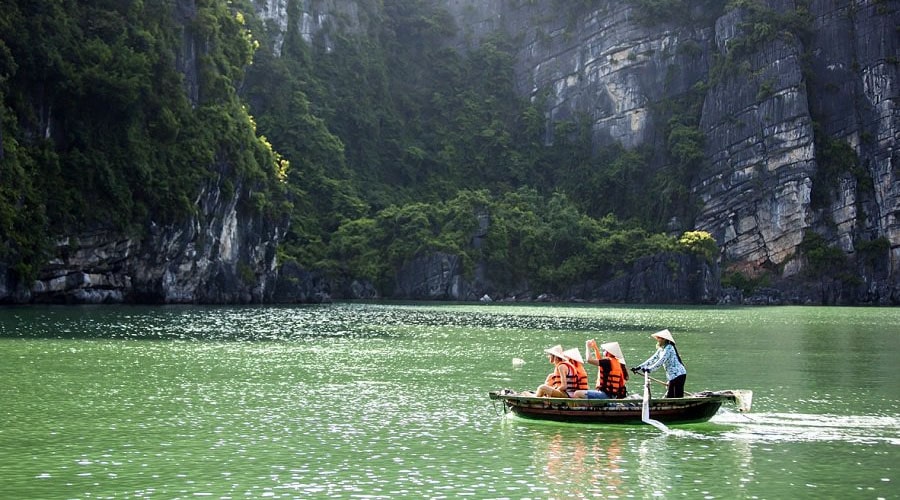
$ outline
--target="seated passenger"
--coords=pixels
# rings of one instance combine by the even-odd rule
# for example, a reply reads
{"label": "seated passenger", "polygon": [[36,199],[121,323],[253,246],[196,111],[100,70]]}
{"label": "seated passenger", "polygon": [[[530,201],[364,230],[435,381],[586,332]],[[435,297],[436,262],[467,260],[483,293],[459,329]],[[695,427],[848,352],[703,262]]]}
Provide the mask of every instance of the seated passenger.
{"label": "seated passenger", "polygon": [[584,362],[578,349],[574,348],[563,351],[564,355],[575,370],[576,374],[576,381],[574,387],[571,387],[568,393],[569,397],[575,397],[574,394],[579,391],[583,391],[589,389],[589,378],[584,365]]}
{"label": "seated passenger", "polygon": [[586,350],[588,354],[588,363],[598,367],[598,374],[595,390],[576,391],[572,396],[577,398],[600,399],[621,399],[627,397],[626,383],[629,377],[623,354],[618,342],[611,342],[600,345],[603,350],[602,357],[595,340],[591,339],[586,342]]}
{"label": "seated passenger", "polygon": [[537,388],[536,397],[551,397],[564,398],[569,397],[569,391],[576,391],[577,381],[577,372],[575,368],[568,360],[560,344],[543,351],[548,354],[549,361],[554,365],[554,369],[548,375],[544,383]]}

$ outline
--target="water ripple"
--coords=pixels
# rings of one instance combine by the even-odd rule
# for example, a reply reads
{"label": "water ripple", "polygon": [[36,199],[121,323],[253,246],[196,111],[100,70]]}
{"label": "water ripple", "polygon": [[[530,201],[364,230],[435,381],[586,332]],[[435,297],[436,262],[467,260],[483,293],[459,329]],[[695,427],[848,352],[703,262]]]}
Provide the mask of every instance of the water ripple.
{"label": "water ripple", "polygon": [[738,429],[724,436],[756,442],[844,442],[850,444],[866,444],[883,443],[900,446],[900,421],[895,417],[860,415],[846,415],[779,413],[748,414],[728,413],[720,413],[714,418],[714,422],[726,424],[736,424]]}

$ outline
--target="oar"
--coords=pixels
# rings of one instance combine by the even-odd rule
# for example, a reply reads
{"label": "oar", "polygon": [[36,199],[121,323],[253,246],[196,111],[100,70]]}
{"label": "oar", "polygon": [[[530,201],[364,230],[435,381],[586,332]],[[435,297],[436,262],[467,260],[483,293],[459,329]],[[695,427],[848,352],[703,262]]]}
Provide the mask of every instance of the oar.
{"label": "oar", "polygon": [[641,418],[643,422],[651,425],[664,432],[668,433],[669,431],[668,427],[664,424],[656,420],[650,418],[649,413],[650,391],[650,378],[649,373],[645,371],[644,373],[645,379],[643,396],[642,413]]}
{"label": "oar", "polygon": [[668,382],[663,381],[655,378],[653,377],[649,377],[649,375],[648,374],[649,379],[653,381],[661,384],[667,387],[668,387]]}

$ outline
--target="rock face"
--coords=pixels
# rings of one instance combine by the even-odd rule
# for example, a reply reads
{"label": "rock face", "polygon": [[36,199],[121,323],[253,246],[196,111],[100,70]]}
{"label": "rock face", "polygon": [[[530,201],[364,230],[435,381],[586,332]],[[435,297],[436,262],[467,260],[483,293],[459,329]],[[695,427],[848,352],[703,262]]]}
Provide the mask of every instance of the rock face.
{"label": "rock face", "polygon": [[614,303],[683,304],[708,304],[720,302],[718,269],[695,256],[677,253],[664,253],[638,259],[633,266],[631,273],[605,283],[589,283],[579,289],[573,290],[569,296],[592,301]]}
{"label": "rock face", "polygon": [[[460,48],[498,30],[513,34],[520,43],[516,64],[517,90],[533,99],[547,91],[547,142],[553,142],[552,122],[585,113],[592,119],[594,143],[665,149],[664,120],[654,110],[656,105],[703,89],[700,123],[708,165],[699,168],[692,190],[703,203],[691,228],[713,233],[722,251],[721,266],[752,277],[767,271],[781,281],[764,293],[748,300],[757,303],[900,303],[900,182],[898,178],[900,126],[898,70],[900,7],[897,2],[854,0],[808,0],[811,23],[803,33],[772,24],[779,34],[746,48],[733,66],[720,66],[749,35],[751,13],[738,8],[712,21],[682,25],[660,21],[645,24],[627,1],[571,2],[562,12],[557,1],[437,0],[458,20]],[[7,301],[41,300],[64,301],[249,302],[273,299],[279,228],[267,225],[241,209],[239,195],[225,200],[213,184],[198,195],[199,216],[180,227],[152,228],[143,241],[100,232],[60,241],[59,254],[32,289],[0,275],[0,297]],[[670,256],[658,256],[636,265],[631,276],[610,284],[586,284],[571,295],[598,301],[668,302],[678,296],[705,303],[720,293],[708,274],[718,271]],[[396,296],[409,298],[478,300],[488,285],[465,279],[456,256],[436,254],[411,261],[397,276]],[[297,1],[301,35],[328,44],[328,30],[359,30],[362,9],[377,8],[358,0]],[[800,246],[808,230],[821,235],[826,243],[845,252],[850,279],[802,283],[810,265]],[[280,285],[279,300],[322,300],[333,291],[313,274],[299,273]],[[851,148],[859,162],[853,173],[830,179],[821,143],[832,140]],[[283,32],[287,29],[288,0],[254,0],[260,16]],[[195,45],[188,40],[180,57],[189,96],[196,97]],[[761,0],[763,7],[779,14],[797,10],[795,0]],[[348,284],[334,294],[372,296],[371,286]],[[187,19],[194,9],[192,0],[181,0],[177,11]],[[878,240],[888,242],[884,251],[865,251]]]}
{"label": "rock face", "polygon": [[[705,91],[700,121],[708,162],[691,188],[703,205],[691,228],[711,232],[722,250],[722,265],[751,277],[767,272],[773,274],[788,298],[782,302],[897,304],[900,297],[900,244],[897,167],[900,124],[898,70],[900,7],[894,2],[812,0],[808,5],[811,21],[807,30],[790,29],[769,18],[770,27],[779,33],[747,48],[732,66],[721,66],[755,27],[749,11],[736,9],[707,24],[684,26],[665,23],[642,24],[629,2],[595,2],[588,8],[573,7],[563,16],[555,2],[481,2],[477,0],[445,0],[463,30],[460,40],[476,40],[496,30],[520,35],[517,71],[519,92],[534,97],[549,88],[547,123],[583,112],[591,116],[596,145],[618,142],[628,147],[647,145],[662,151],[666,141],[653,106],[701,87]],[[844,251],[854,277],[838,283],[798,285],[809,265],[800,248],[807,230],[821,234],[828,245]],[[851,146],[859,161],[855,174],[836,179],[826,176],[828,159],[816,145],[834,141]],[[765,0],[759,4],[780,16],[798,9],[794,0]],[[860,251],[879,238],[889,243],[889,250],[871,256]],[[814,191],[826,192],[827,206],[815,206]]]}
{"label": "rock face", "polygon": [[718,269],[698,257],[679,253],[665,253],[638,259],[629,273],[607,282],[590,282],[572,288],[557,296],[526,289],[513,292],[492,290],[476,280],[467,279],[461,267],[460,259],[453,255],[438,253],[415,259],[405,265],[398,274],[394,298],[415,300],[510,301],[544,301],[548,300],[583,301],[607,303],[698,304],[713,304],[720,301]]}
{"label": "rock face", "polygon": [[[290,6],[291,0],[255,0],[254,4],[257,14],[264,22],[272,24],[273,44],[272,50],[275,55],[281,55],[285,34],[291,29],[295,29],[307,43],[311,43],[314,35],[324,34],[325,49],[329,51],[333,50],[333,43],[330,37],[331,33],[329,29],[337,29],[343,32],[356,32],[360,26],[360,10],[365,8],[364,2],[341,0],[298,0],[295,7]],[[288,11],[292,8],[296,8],[299,15],[296,20],[296,26],[288,26],[291,18]]]}
{"label": "rock face", "polygon": [[241,207],[239,189],[226,198],[216,184],[210,183],[197,198],[198,214],[179,226],[151,227],[146,237],[137,239],[110,232],[95,232],[67,238],[58,242],[56,256],[29,288],[17,287],[7,291],[6,300],[18,302],[79,303],[111,303],[130,302],[153,303],[257,303],[270,300],[274,294],[275,268],[275,250],[281,230],[266,223],[252,211]]}
{"label": "rock face", "polygon": [[[194,200],[195,214],[180,224],[164,226],[152,224],[140,238],[101,229],[60,238],[56,245],[54,256],[33,283],[16,283],[5,269],[0,278],[0,303],[107,303],[130,302],[153,303],[250,303],[271,300],[276,276],[276,247],[285,229],[259,215],[248,201],[250,190],[228,164],[209,165],[209,181],[199,189]],[[198,99],[199,77],[197,44],[190,29],[183,28],[182,51],[176,56],[176,65],[184,77],[186,95],[195,105]],[[174,6],[175,22],[188,27],[198,12],[194,0],[178,0]],[[221,188],[225,178],[232,186],[228,189]]]}
{"label": "rock face", "polygon": [[272,300],[279,303],[317,303],[330,302],[332,295],[330,281],[320,274],[303,269],[293,263],[287,263],[281,267]]}
{"label": "rock face", "polygon": [[[701,128],[707,137],[706,150],[711,162],[710,174],[693,188],[705,203],[695,225],[714,235],[727,260],[750,272],[765,266],[780,266],[793,257],[806,229],[814,222],[810,206],[812,182],[816,167],[812,119],[801,63],[803,49],[797,39],[768,41],[749,57],[742,69],[722,76],[721,81],[711,85],[704,101]],[[741,11],[734,11],[719,20],[716,25],[715,50],[724,55],[735,37],[744,36],[739,28],[744,22]],[[798,266],[784,268],[788,274],[798,271]]]}
{"label": "rock face", "polygon": [[429,300],[478,300],[474,290],[464,277],[461,259],[457,256],[438,252],[412,260],[402,267],[398,274],[394,297],[404,299]]}

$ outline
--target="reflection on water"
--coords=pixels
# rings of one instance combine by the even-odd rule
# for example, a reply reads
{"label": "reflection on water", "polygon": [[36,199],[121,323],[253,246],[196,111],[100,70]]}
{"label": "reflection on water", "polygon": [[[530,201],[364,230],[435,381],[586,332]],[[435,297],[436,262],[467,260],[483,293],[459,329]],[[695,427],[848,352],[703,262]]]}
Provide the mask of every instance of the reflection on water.
{"label": "reflection on water", "polygon": [[[639,482],[645,497],[649,496],[665,498],[677,492],[689,492],[692,497],[726,496],[731,498],[748,496],[747,485],[756,482],[752,445],[745,441],[724,442],[710,439],[701,433],[677,433],[668,435],[663,434],[643,441],[638,446],[639,472]],[[704,469],[710,473],[699,476],[692,472]]]}
{"label": "reflection on water", "polygon": [[565,435],[561,432],[533,436],[533,462],[537,480],[557,497],[584,497],[597,496],[614,498],[628,494],[623,476],[626,472],[627,462],[623,457],[624,437],[617,435],[608,436],[598,433],[587,436],[579,436]]}
{"label": "reflection on water", "polygon": [[[748,496],[747,487],[758,481],[754,463],[754,445],[746,440],[714,439],[702,432],[677,429],[671,434],[664,434],[650,427],[580,426],[548,426],[543,431],[530,436],[535,481],[540,484],[545,495],[551,498],[575,498],[598,497],[606,498],[653,497],[665,498],[680,495],[695,497],[709,496],[731,498]],[[537,429],[542,427],[517,419],[511,422]]]}
{"label": "reflection on water", "polygon": [[671,482],[678,476],[670,469],[678,463],[669,459],[671,451],[667,445],[669,441],[665,434],[643,441],[638,446],[638,460],[641,465],[637,468],[638,474],[638,481],[642,491],[648,492],[648,496],[657,497],[664,496],[671,487]]}

